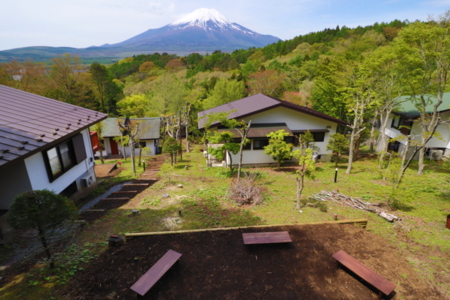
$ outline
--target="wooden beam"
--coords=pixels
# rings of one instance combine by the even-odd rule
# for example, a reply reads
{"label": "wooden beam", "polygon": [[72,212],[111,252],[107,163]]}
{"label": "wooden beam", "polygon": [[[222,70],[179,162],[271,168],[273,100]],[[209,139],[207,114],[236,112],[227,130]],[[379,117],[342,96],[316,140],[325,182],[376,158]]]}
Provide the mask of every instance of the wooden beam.
{"label": "wooden beam", "polygon": [[171,231],[151,232],[129,233],[124,234],[126,238],[138,237],[138,236],[161,235],[167,234],[186,233],[202,232],[213,231],[218,231],[231,230],[253,228],[265,228],[276,227],[291,226],[314,225],[320,225],[331,224],[329,225],[338,224],[350,224],[358,226],[366,227],[368,219],[355,219],[353,220],[326,221],[318,222],[314,222],[294,224],[283,224],[265,225],[251,226],[235,227],[217,228],[201,229],[187,230]]}

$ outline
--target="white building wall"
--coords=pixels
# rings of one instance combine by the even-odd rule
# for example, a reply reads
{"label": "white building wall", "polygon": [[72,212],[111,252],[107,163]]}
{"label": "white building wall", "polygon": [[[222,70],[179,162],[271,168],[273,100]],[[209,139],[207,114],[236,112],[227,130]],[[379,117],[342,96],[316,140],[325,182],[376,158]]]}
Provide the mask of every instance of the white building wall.
{"label": "white building wall", "polygon": [[251,120],[254,123],[286,123],[288,128],[291,130],[320,129],[328,129],[330,132],[325,133],[325,138],[323,142],[314,142],[315,146],[319,148],[318,153],[321,155],[331,154],[331,152],[326,149],[329,141],[330,135],[336,133],[337,127],[336,123],[303,113],[283,107],[277,107],[277,108],[262,112],[251,116],[245,119],[247,122]]}
{"label": "white building wall", "polygon": [[[87,158],[86,159],[69,170],[52,182],[50,182],[44,161],[42,152],[37,153],[32,156],[25,159],[25,164],[29,177],[30,182],[33,190],[37,190],[46,189],[54,191],[55,193],[59,193],[65,189],[69,185],[81,177],[94,174],[94,168],[93,152],[90,140],[89,132],[87,129],[82,132]],[[81,185],[78,181],[78,188],[81,188]],[[95,181],[95,175],[93,177]]]}
{"label": "white building wall", "polygon": [[[427,143],[426,148],[446,148],[450,149],[450,124],[440,124],[437,129],[434,137]],[[390,138],[397,138],[398,142],[402,144],[406,145],[406,136],[401,133],[400,130],[391,127],[393,118],[392,116],[388,121],[388,125],[385,130],[385,134]],[[416,119],[413,124],[411,131],[412,140],[420,142],[422,133],[420,126],[420,121]],[[441,119],[445,121],[450,119],[450,113],[441,114]]]}
{"label": "white building wall", "polygon": [[[331,161],[332,152],[327,150],[326,147],[332,134],[336,133],[337,127],[336,123],[303,113],[283,107],[279,107],[256,114],[249,117],[243,118],[246,122],[252,121],[252,123],[285,123],[290,130],[303,130],[326,129],[330,131],[325,133],[324,142],[313,142],[318,149],[317,152],[320,157],[320,161]],[[244,150],[242,162],[244,165],[261,164],[272,164],[277,163],[272,157],[264,153],[264,149],[260,149],[256,150]],[[237,165],[239,162],[239,154],[231,155],[233,165]],[[231,163],[228,155],[225,160],[228,166]],[[299,148],[295,146],[294,150]]]}

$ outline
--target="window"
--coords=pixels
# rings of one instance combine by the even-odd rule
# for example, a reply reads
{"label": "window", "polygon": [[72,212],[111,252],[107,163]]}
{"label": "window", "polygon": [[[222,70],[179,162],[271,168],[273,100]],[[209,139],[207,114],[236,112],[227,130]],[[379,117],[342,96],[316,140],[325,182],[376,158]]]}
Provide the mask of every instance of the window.
{"label": "window", "polygon": [[43,152],[44,160],[46,164],[50,182],[54,181],[56,179],[76,165],[82,161],[87,158],[85,150],[84,142],[81,133],[73,138],[62,143],[50,149]]}
{"label": "window", "polygon": [[[251,150],[251,141],[247,142],[243,147],[243,150]],[[242,139],[240,138],[233,138],[232,141],[233,143],[237,143],[240,144]]]}
{"label": "window", "polygon": [[[325,132],[311,132],[311,133],[313,136],[313,142],[323,142],[325,139]],[[298,146],[299,142],[298,141],[299,137],[297,137],[295,142],[294,146]],[[300,135],[302,134],[304,133],[300,133]]]}
{"label": "window", "polygon": [[145,141],[143,142],[138,142],[134,144],[136,149],[139,148],[143,148],[147,147],[147,143]]}
{"label": "window", "polygon": [[313,133],[314,142],[323,142],[325,138],[325,132],[313,132],[312,135]]}
{"label": "window", "polygon": [[268,145],[269,143],[269,139],[265,138],[267,139],[254,139],[253,142],[253,150],[264,149],[264,147]]}
{"label": "window", "polygon": [[286,136],[284,139],[285,142],[291,144],[295,145],[297,139],[297,145],[298,143],[298,138],[294,136]]}
{"label": "window", "polygon": [[391,127],[394,128],[399,129],[402,134],[409,135],[413,124],[412,120],[408,120],[407,118],[401,116],[399,117],[395,117],[392,121]]}

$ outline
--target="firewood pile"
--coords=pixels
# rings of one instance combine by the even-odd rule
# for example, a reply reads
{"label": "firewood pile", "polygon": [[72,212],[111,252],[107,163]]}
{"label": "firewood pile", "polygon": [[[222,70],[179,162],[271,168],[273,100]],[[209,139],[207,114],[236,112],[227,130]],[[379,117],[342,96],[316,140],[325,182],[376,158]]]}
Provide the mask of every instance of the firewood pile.
{"label": "firewood pile", "polygon": [[388,213],[379,206],[381,205],[374,203],[370,203],[365,201],[360,198],[356,198],[350,197],[334,191],[321,191],[321,192],[313,195],[309,198],[320,201],[331,201],[339,203],[343,205],[349,206],[357,209],[369,211],[376,214],[385,219],[391,222],[401,220],[400,218],[394,215]]}

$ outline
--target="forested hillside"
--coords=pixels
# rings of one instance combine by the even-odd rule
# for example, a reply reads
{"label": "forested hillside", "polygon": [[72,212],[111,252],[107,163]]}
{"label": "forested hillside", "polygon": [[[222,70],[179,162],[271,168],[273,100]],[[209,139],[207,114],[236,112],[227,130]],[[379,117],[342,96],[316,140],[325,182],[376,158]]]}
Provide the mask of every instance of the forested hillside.
{"label": "forested hillside", "polygon": [[54,58],[48,65],[31,62],[14,61],[0,65],[0,83],[67,102],[107,112],[112,116],[165,116],[167,133],[174,134],[172,124],[187,124],[195,134],[197,112],[253,94],[261,93],[309,107],[351,123],[352,133],[352,142],[359,141],[364,135],[368,135],[373,124],[382,126],[393,107],[392,99],[402,95],[438,95],[445,91],[450,63],[450,40],[448,15],[444,15],[426,23],[395,20],[389,23],[376,23],[370,26],[353,28],[338,27],[300,36],[263,47],[238,50],[228,53],[218,51],[205,55],[193,53],[185,57],[179,57],[165,53],[133,56],[107,66],[96,63],[85,66],[79,58],[68,55]]}

